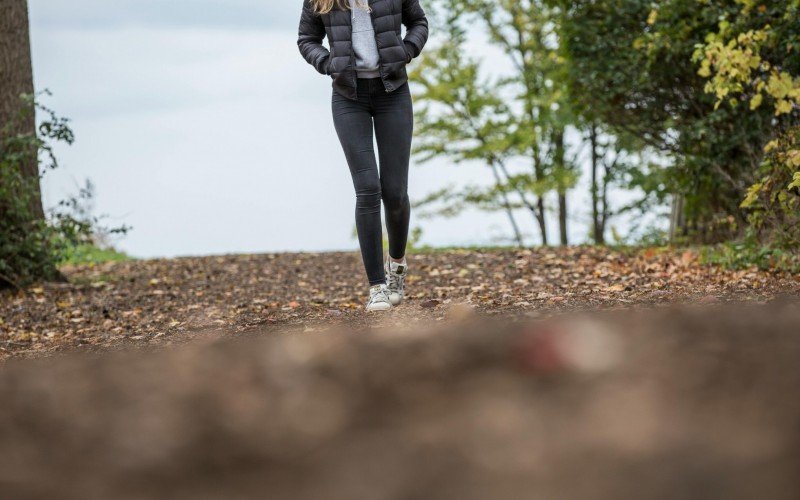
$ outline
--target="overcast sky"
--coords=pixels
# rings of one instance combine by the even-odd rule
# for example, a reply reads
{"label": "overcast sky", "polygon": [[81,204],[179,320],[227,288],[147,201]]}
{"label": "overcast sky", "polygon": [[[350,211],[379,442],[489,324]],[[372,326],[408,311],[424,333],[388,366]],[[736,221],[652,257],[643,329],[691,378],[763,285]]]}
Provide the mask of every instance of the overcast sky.
{"label": "overcast sky", "polygon": [[[295,43],[301,0],[113,0],[30,0],[35,87],[54,92],[45,103],[72,120],[78,141],[71,147],[57,149],[63,168],[47,175],[44,184],[45,202],[53,205],[89,177],[97,187],[97,212],[110,215],[110,222],[130,224],[135,229],[117,244],[125,251],[141,257],[277,251],[314,251],[357,248],[353,233],[354,194],[349,172],[332,126],[330,81],[302,61]],[[454,220],[412,220],[424,230],[423,243],[438,245],[488,244],[510,234],[505,215],[468,213]],[[410,185],[412,200],[451,183],[489,182],[491,176],[481,165],[454,167],[442,161],[422,166],[412,165]],[[580,214],[572,232],[581,240],[586,231]],[[525,231],[534,234],[529,216],[518,214]]]}

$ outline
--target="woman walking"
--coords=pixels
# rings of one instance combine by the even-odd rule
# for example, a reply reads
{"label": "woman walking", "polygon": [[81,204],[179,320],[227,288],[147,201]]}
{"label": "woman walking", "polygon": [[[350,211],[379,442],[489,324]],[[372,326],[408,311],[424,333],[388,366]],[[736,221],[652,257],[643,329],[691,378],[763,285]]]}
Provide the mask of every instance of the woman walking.
{"label": "woman walking", "polygon": [[[406,67],[409,62],[420,54],[428,38],[428,22],[418,0],[305,0],[299,28],[298,46],[305,60],[319,72],[333,79],[332,109],[335,127],[351,172],[356,194],[356,226],[363,260],[370,287],[369,311],[385,311],[402,302],[405,294],[404,282],[408,269],[405,257],[409,226],[410,206],[407,190],[413,123],[413,112]],[[389,257],[384,266],[381,215],[382,202],[385,212],[389,244]],[[377,160],[373,146],[373,138],[377,139],[378,152]],[[405,38],[401,38],[401,24],[406,26]],[[327,35],[330,51],[322,43]]]}

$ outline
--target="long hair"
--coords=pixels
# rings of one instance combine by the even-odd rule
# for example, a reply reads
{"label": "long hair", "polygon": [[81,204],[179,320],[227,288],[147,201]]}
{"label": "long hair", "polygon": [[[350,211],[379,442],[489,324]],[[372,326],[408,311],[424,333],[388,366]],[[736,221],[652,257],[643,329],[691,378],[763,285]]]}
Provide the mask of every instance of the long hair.
{"label": "long hair", "polygon": [[[349,0],[312,0],[314,11],[318,14],[328,14],[335,6],[342,10],[346,10],[350,8],[350,4]],[[357,0],[357,5],[369,9],[367,0]]]}

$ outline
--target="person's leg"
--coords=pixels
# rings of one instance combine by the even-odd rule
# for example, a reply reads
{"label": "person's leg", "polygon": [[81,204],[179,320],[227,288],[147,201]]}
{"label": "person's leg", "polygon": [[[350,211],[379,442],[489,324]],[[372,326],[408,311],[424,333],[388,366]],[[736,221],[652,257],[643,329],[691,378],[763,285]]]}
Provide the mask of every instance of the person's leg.
{"label": "person's leg", "polygon": [[374,118],[380,163],[380,177],[389,243],[389,256],[396,260],[402,259],[405,255],[408,238],[410,214],[410,203],[408,195],[408,178],[413,126],[413,110],[409,86],[405,84],[394,92],[373,95]]}
{"label": "person's leg", "polygon": [[381,211],[381,185],[373,145],[373,120],[371,116],[368,93],[359,88],[359,101],[352,101],[334,92],[332,100],[332,108],[335,127],[344,151],[351,173],[356,193],[356,226],[364,265],[370,285],[384,284],[386,280],[383,262]]}

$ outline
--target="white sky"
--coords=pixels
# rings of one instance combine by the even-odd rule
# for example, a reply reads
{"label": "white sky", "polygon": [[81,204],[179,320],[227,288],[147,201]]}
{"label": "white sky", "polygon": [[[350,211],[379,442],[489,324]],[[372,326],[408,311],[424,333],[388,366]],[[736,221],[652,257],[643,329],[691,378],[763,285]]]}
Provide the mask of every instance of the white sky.
{"label": "white sky", "polygon": [[[135,229],[117,245],[134,256],[144,257],[243,252],[336,250],[357,248],[353,235],[354,194],[349,172],[333,128],[330,109],[331,83],[303,61],[295,44],[301,0],[225,0],[30,0],[35,87],[54,92],[45,103],[73,121],[77,143],[57,150],[63,168],[45,176],[45,204],[53,205],[88,178],[97,185],[96,212],[111,215],[110,224],[126,223]],[[511,234],[505,215],[470,212],[455,219],[411,221],[424,229],[423,243],[438,245],[488,244]],[[489,182],[492,174],[480,165],[450,166],[445,160],[411,168],[410,191],[412,201],[447,184]],[[587,213],[578,212],[572,226],[573,238],[582,241],[587,231]],[[517,217],[527,234],[535,234],[530,216],[521,211]]]}

